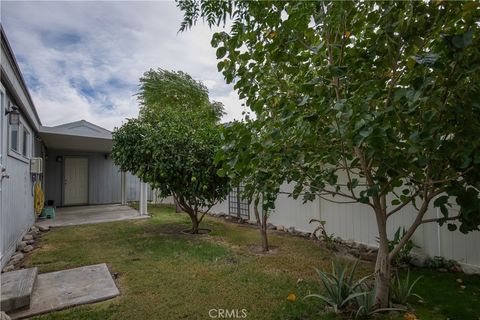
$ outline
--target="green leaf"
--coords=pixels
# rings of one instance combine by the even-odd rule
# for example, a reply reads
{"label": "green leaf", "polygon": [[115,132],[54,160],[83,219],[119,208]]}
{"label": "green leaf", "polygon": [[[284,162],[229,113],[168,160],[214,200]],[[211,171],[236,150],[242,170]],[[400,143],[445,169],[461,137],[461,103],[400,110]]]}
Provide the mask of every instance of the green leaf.
{"label": "green leaf", "polygon": [[224,61],[220,61],[217,65],[217,69],[220,73],[224,68],[225,66],[225,62]]}
{"label": "green leaf", "polygon": [[434,200],[434,207],[438,207],[443,206],[448,203],[449,197],[450,196],[444,195],[442,196],[440,196]]}
{"label": "green leaf", "polygon": [[216,51],[216,55],[217,59],[221,59],[222,58],[226,55],[227,49],[226,47],[219,47]]}
{"label": "green leaf", "polygon": [[447,227],[449,231],[453,231],[457,230],[457,226],[454,224],[451,223],[447,224]]}

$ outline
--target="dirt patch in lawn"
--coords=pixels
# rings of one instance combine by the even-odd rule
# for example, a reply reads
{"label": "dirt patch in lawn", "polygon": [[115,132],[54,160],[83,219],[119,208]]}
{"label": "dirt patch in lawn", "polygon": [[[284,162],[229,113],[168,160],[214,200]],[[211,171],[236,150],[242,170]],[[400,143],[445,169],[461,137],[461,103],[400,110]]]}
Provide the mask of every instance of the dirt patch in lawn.
{"label": "dirt patch in lawn", "polygon": [[271,255],[278,254],[279,251],[279,247],[275,246],[271,246],[269,247],[269,251],[265,252],[264,253],[263,249],[261,245],[251,245],[247,246],[248,251],[256,255]]}
{"label": "dirt patch in lawn", "polygon": [[181,223],[165,223],[167,224],[159,225],[148,225],[144,227],[143,226],[144,233],[143,231],[143,236],[147,236],[166,235],[182,234],[185,229],[185,225]]}
{"label": "dirt patch in lawn", "polygon": [[197,236],[204,235],[208,234],[213,231],[212,230],[207,228],[199,228],[198,233],[196,234],[192,233],[192,230],[190,229],[185,229],[180,232],[186,235]]}

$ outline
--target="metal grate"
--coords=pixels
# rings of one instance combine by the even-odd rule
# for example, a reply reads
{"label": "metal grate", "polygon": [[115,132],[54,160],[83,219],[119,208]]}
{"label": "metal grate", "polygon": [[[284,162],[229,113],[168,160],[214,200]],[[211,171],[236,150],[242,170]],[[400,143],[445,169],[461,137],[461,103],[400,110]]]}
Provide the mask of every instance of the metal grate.
{"label": "metal grate", "polygon": [[246,219],[250,219],[249,202],[241,197],[241,194],[244,190],[242,185],[235,187],[230,191],[228,199],[229,201],[229,215],[239,218]]}

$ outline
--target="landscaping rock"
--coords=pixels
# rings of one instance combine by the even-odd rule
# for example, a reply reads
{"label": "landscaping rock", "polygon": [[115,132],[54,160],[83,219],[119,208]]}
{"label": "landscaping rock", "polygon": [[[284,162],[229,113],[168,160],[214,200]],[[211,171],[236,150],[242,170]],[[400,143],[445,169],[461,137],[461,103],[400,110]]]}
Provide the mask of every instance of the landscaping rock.
{"label": "landscaping rock", "polygon": [[475,266],[464,264],[461,265],[461,270],[466,274],[470,275],[475,274],[480,274],[480,268]]}
{"label": "landscaping rock", "polygon": [[348,246],[346,250],[347,252],[348,253],[352,255],[357,256],[361,255],[360,254],[359,251],[354,248],[348,248]]}
{"label": "landscaping rock", "polygon": [[23,241],[26,241],[33,240],[33,236],[30,234],[26,234],[25,236],[24,234]]}
{"label": "landscaping rock", "polygon": [[287,232],[291,233],[295,233],[295,227],[288,227]]}
{"label": "landscaping rock", "polygon": [[21,251],[27,246],[27,242],[23,241],[21,241],[17,246],[17,250],[20,251]]}
{"label": "landscaping rock", "polygon": [[281,231],[285,231],[285,227],[283,225],[279,225],[278,227],[277,225],[277,230]]}
{"label": "landscaping rock", "polygon": [[362,251],[370,251],[370,248],[367,246],[363,244],[357,243],[356,242],[354,246],[359,250]]}
{"label": "landscaping rock", "polygon": [[417,267],[426,267],[428,264],[430,260],[430,259],[429,255],[424,252],[420,250],[412,249],[412,251],[410,253],[410,264]]}
{"label": "landscaping rock", "polygon": [[35,243],[35,240],[31,239],[33,240],[30,240],[26,242],[28,244],[26,245],[31,245]]}
{"label": "landscaping rock", "polygon": [[462,272],[462,269],[460,265],[455,265],[451,267],[450,270],[452,272],[458,273]]}
{"label": "landscaping rock", "polygon": [[267,229],[270,230],[276,230],[277,229],[276,226],[271,223],[268,223],[267,225]]}
{"label": "landscaping rock", "polygon": [[39,235],[37,232],[29,231],[27,235],[31,235],[32,237],[32,239],[37,239]]}
{"label": "landscaping rock", "polygon": [[36,226],[32,226],[30,230],[31,232],[35,232],[35,233],[39,232],[39,230]]}
{"label": "landscaping rock", "polygon": [[31,245],[27,245],[23,250],[24,253],[26,253],[30,252],[35,248]]}
{"label": "landscaping rock", "polygon": [[38,229],[42,232],[46,232],[50,230],[50,226],[44,226],[40,225],[39,227],[38,225]]}
{"label": "landscaping rock", "polygon": [[12,264],[7,265],[5,268],[4,268],[2,272],[9,272],[15,270],[15,266]]}
{"label": "landscaping rock", "polygon": [[368,261],[372,261],[372,262],[376,260],[377,254],[372,249],[371,251],[363,252],[360,253],[360,259],[363,260]]}
{"label": "landscaping rock", "polygon": [[20,252],[15,253],[11,258],[11,261],[14,263],[16,263],[20,261],[24,258],[24,254]]}
{"label": "landscaping rock", "polygon": [[345,245],[349,246],[350,247],[355,247],[356,245],[356,243],[352,240],[347,240],[346,242],[345,240]]}

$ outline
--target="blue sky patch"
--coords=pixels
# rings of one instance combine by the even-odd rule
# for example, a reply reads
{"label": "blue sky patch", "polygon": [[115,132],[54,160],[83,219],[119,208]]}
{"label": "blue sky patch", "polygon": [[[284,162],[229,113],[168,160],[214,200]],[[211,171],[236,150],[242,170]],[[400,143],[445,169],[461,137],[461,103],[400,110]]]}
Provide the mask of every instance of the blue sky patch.
{"label": "blue sky patch", "polygon": [[26,81],[43,125],[53,125],[85,119],[109,129],[122,124],[124,119],[138,116],[139,105],[135,95],[138,91],[139,77],[150,68],[162,68],[168,70],[181,70],[204,82],[209,89],[211,99],[224,102],[227,113],[225,121],[241,118],[243,108],[231,85],[226,85],[222,75],[218,72],[215,51],[210,44],[212,33],[220,30],[211,30],[206,26],[200,25],[185,33],[178,33],[179,24],[182,19],[182,14],[173,1],[128,2],[120,1],[3,1],[2,6],[2,23],[14,52],[17,56],[22,73]]}
{"label": "blue sky patch", "polygon": [[40,34],[43,42],[47,45],[52,47],[56,49],[64,49],[67,47],[73,46],[78,44],[82,41],[82,37],[79,33],[71,32],[63,32],[45,31]]}

